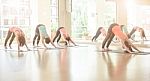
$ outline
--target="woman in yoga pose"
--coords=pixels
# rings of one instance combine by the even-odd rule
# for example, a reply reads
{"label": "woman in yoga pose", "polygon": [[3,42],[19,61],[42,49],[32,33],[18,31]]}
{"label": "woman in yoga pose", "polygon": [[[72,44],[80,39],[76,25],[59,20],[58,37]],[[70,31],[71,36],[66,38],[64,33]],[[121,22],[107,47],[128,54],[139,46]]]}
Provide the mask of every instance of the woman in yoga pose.
{"label": "woman in yoga pose", "polygon": [[136,31],[140,32],[141,39],[144,41],[144,37],[147,41],[146,37],[145,32],[143,28],[139,27],[135,26],[137,27],[133,27],[133,28],[129,34],[128,35],[129,38],[131,38],[131,37]]}
{"label": "woman in yoga pose", "polygon": [[59,27],[53,40],[53,42],[54,42],[58,36],[57,42],[57,44],[62,36],[65,40],[65,45],[71,44],[70,43],[70,42],[74,44],[76,47],[76,45],[71,38],[68,33],[65,29],[64,27],[60,27],[60,29]]}
{"label": "woman in yoga pose", "polygon": [[[102,43],[102,51],[109,51],[110,50],[109,47],[110,44],[115,35],[114,34],[112,31],[112,28],[117,24],[115,23],[114,23],[110,25],[107,32],[106,36]],[[107,43],[106,47],[105,49],[105,45]]]}
{"label": "woman in yoga pose", "polygon": [[[48,36],[45,25],[42,24],[40,24],[36,27],[36,30],[35,30],[35,35],[33,39],[33,46],[35,42],[35,40],[37,38],[37,46],[40,40],[40,37],[42,39],[42,43],[46,49],[47,48],[46,44],[48,44],[51,43],[56,48],[56,46],[54,45],[54,43],[51,41],[50,37]],[[47,43],[45,44],[45,43]],[[38,38],[37,37],[38,37]]]}
{"label": "woman in yoga pose", "polygon": [[106,36],[106,32],[104,28],[103,27],[99,27],[95,35],[92,39],[92,41],[96,41],[96,40],[99,36],[101,34],[104,36]]}
{"label": "woman in yoga pose", "polygon": [[10,27],[7,34],[4,45],[6,50],[7,48],[7,43],[10,37],[9,47],[12,48],[11,45],[15,37],[16,37],[16,38],[18,45],[18,51],[22,51],[20,49],[20,47],[23,47],[25,45],[28,51],[29,50],[30,50],[27,46],[24,33],[23,32],[19,27]]}
{"label": "woman in yoga pose", "polygon": [[114,34],[120,41],[123,48],[127,50],[126,51],[129,53],[133,53],[132,52],[129,48],[129,46],[132,47],[139,52],[142,52],[134,46],[130,41],[128,38],[128,36],[121,31],[121,27],[117,24],[113,26],[115,27],[112,28],[112,31]]}

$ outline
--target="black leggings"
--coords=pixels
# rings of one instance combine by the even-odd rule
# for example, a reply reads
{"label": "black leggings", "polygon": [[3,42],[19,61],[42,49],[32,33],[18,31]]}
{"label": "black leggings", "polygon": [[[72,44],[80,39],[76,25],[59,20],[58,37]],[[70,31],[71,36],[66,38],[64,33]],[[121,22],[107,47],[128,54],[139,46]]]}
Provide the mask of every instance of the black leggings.
{"label": "black leggings", "polygon": [[35,31],[35,35],[33,39],[33,47],[34,45],[37,37],[37,46],[38,46],[40,39],[40,33],[38,27],[40,26],[37,26]]}
{"label": "black leggings", "polygon": [[99,36],[101,33],[100,31],[97,31],[96,34],[92,39],[92,41],[96,41],[96,40]]}
{"label": "black leggings", "polygon": [[5,41],[4,46],[7,46],[7,43],[10,37],[11,37],[11,39],[9,43],[9,45],[10,47],[15,37],[15,34],[12,32],[8,31],[7,37],[6,37]]}
{"label": "black leggings", "polygon": [[106,43],[107,42],[106,48],[107,47],[108,48],[111,42],[115,35],[114,34],[112,31],[112,28],[117,25],[119,24],[114,23],[113,24],[112,23],[108,29],[107,34],[105,38],[102,43],[102,48],[104,48]]}
{"label": "black leggings", "polygon": [[132,35],[136,30],[134,27],[128,35],[128,38],[131,38]]}
{"label": "black leggings", "polygon": [[40,39],[40,35],[38,34],[39,35],[35,35],[33,39],[33,46],[35,43],[35,41],[37,37],[37,46],[38,46]]}
{"label": "black leggings", "polygon": [[143,37],[147,38],[146,37],[144,30],[143,29],[140,31],[143,31],[139,33],[141,33],[141,39]]}
{"label": "black leggings", "polygon": [[105,38],[102,43],[102,48],[104,48],[107,41],[107,43],[106,47],[108,48],[111,42],[115,35],[113,34],[115,33],[110,32],[108,33],[107,34]]}
{"label": "black leggings", "polygon": [[[57,31],[55,37],[54,37],[53,42],[55,42],[56,39],[57,38],[57,44],[59,41],[61,37],[60,31]],[[58,37],[58,38],[57,37]]]}
{"label": "black leggings", "polygon": [[[56,34],[55,37],[53,38],[53,42],[55,42],[56,39],[57,38],[57,43],[58,43],[61,37],[61,34],[60,34],[60,29],[64,28],[64,27],[59,27],[56,32]],[[58,37],[58,38],[57,38]]]}

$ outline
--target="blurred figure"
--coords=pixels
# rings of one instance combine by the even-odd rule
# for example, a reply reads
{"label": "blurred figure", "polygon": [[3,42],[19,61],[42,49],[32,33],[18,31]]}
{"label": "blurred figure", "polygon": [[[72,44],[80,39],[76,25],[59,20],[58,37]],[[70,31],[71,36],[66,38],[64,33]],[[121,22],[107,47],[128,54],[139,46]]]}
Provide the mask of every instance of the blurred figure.
{"label": "blurred figure", "polygon": [[35,34],[35,35],[33,39],[33,46],[35,42],[35,40],[38,36],[37,42],[37,46],[40,40],[41,37],[42,41],[42,43],[46,49],[48,47],[44,44],[48,44],[51,43],[56,49],[56,47],[52,41],[51,41],[50,37],[49,37],[47,32],[46,29],[45,25],[41,24],[40,24],[36,27]]}
{"label": "blurred figure", "polygon": [[4,45],[6,50],[7,48],[7,43],[10,37],[9,47],[12,48],[11,45],[15,37],[16,37],[18,45],[18,51],[22,51],[20,49],[20,47],[23,47],[25,45],[28,51],[29,50],[30,50],[27,45],[27,43],[26,45],[25,35],[22,30],[18,27],[10,27],[7,34]]}
{"label": "blurred figure", "polygon": [[57,40],[57,44],[62,36],[65,40],[65,45],[69,45],[68,44],[70,45],[70,42],[74,44],[76,46],[77,46],[71,38],[68,33],[65,29],[64,27],[62,27],[58,28],[58,29],[55,36],[53,40],[53,42],[57,39],[55,38],[59,38]]}
{"label": "blurred figure", "polygon": [[103,27],[99,27],[95,35],[92,39],[92,43],[93,41],[97,41],[96,40],[102,32],[103,37],[104,36],[106,36],[106,32],[104,28]]}
{"label": "blurred figure", "polygon": [[129,38],[131,38],[131,37],[136,31],[140,32],[141,39],[144,41],[144,38],[147,40],[144,29],[140,27],[136,26],[137,27],[134,27],[128,35]]}
{"label": "blurred figure", "polygon": [[[106,36],[102,43],[102,51],[110,51],[109,46],[111,42],[115,35],[114,34],[112,31],[112,28],[116,25],[118,24],[114,23],[110,25],[107,32]],[[107,43],[106,47],[105,49],[105,45]]]}
{"label": "blurred figure", "polygon": [[117,24],[113,26],[115,27],[112,28],[112,31],[115,35],[120,41],[123,48],[127,50],[126,51],[129,53],[132,53],[132,50],[130,48],[132,47],[139,52],[142,52],[134,46],[130,41],[127,36],[127,35],[122,32],[121,27]]}

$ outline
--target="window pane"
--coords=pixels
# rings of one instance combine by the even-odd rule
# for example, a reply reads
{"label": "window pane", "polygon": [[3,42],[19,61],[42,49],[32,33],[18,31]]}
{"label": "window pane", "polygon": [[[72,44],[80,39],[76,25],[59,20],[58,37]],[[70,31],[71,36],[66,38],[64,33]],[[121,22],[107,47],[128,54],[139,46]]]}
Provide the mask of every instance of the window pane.
{"label": "window pane", "polygon": [[25,30],[29,30],[28,31],[27,33],[31,33],[29,31],[32,31],[29,29],[30,25],[30,21],[31,23],[30,18],[31,14],[30,13],[31,11],[30,0],[0,0],[1,4],[0,2],[0,31],[1,31],[0,35],[0,39],[4,39],[3,37],[7,36],[5,34],[7,33],[5,33],[8,29],[9,27],[14,26],[22,26],[20,27],[25,28]]}
{"label": "window pane", "polygon": [[[112,23],[116,21],[116,3],[113,1],[107,1],[103,0],[102,2],[104,3],[97,3],[97,0],[72,0],[72,11],[71,15],[72,21],[72,33],[73,37],[83,39],[91,39],[91,38],[95,33],[98,28],[98,27],[103,26],[103,27],[107,27]],[[96,8],[100,8],[100,10],[99,10]]]}
{"label": "window pane", "polygon": [[[127,9],[128,13],[128,27],[130,32],[131,30],[134,26],[138,26],[144,29],[146,37],[148,40],[150,37],[149,33],[148,35],[150,28],[150,17],[149,19],[150,15],[150,6],[146,5],[139,5],[135,4],[133,7],[133,4],[131,8],[131,5],[129,8],[129,4]],[[140,35],[140,33],[139,32],[135,32],[134,35],[135,35],[135,39],[137,40],[141,40]]]}
{"label": "window pane", "polygon": [[53,32],[55,32],[58,27],[58,0],[51,0],[51,27],[52,35],[53,37]]}

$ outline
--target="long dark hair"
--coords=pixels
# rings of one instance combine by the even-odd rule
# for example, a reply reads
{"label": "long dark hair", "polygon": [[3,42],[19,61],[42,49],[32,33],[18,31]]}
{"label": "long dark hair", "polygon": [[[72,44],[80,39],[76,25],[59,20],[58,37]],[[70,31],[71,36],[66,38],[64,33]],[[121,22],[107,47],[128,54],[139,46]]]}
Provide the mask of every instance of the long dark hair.
{"label": "long dark hair", "polygon": [[25,37],[23,36],[18,36],[19,46],[24,46],[26,41],[25,42]]}

